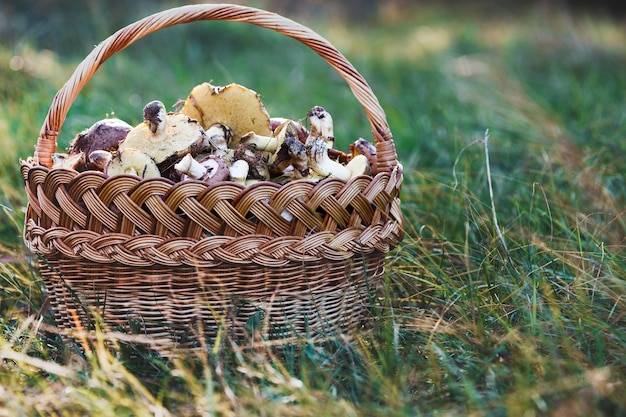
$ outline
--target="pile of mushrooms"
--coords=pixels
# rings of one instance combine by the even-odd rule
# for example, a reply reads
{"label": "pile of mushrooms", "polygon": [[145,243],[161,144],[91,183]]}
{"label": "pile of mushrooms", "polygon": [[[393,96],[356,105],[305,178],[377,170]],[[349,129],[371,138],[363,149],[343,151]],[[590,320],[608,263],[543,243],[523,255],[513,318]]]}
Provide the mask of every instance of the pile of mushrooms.
{"label": "pile of mushrooms", "polygon": [[294,119],[270,117],[256,92],[240,85],[214,86],[209,83],[203,83],[193,88],[178,112],[167,112],[163,103],[157,100],[149,102],[143,109],[143,122],[134,127],[117,118],[105,118],[76,136],[65,153],[53,154],[53,168],[73,169],[78,171],[97,170],[109,175],[130,174],[143,178],[164,177],[177,182],[190,179],[212,184],[222,181],[232,181],[247,185],[260,181],[286,182],[299,179],[317,181],[327,178],[338,178],[346,181],[358,175],[371,175],[376,162],[376,150],[372,144],[361,138],[352,143],[348,153],[336,150],[332,116],[322,107],[317,105],[307,112],[306,118],[309,128]]}

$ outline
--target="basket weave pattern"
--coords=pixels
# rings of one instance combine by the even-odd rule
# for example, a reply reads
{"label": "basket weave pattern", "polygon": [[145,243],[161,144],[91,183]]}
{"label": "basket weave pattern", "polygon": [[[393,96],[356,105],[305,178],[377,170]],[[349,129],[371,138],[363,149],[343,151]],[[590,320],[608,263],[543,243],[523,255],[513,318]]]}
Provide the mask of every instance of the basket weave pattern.
{"label": "basket weave pattern", "polygon": [[[248,331],[252,321],[259,319],[255,328],[268,338],[281,338],[291,333],[322,333],[332,328],[355,329],[383,272],[385,254],[403,238],[399,196],[402,175],[384,113],[364,80],[336,49],[310,30],[278,15],[241,6],[225,5],[202,5],[177,8],[151,16],[117,32],[97,47],[78,67],[74,74],[55,97],[41,131],[34,158],[21,165],[28,201],[24,237],[27,246],[40,257],[40,268],[54,311],[58,327],[63,331],[76,330],[77,319],[85,329],[92,329],[94,317],[101,317],[108,328],[137,332],[174,341],[179,346],[195,345],[199,335],[215,336],[221,326],[239,337]],[[194,180],[175,183],[163,178],[143,180],[131,175],[108,177],[102,173],[49,169],[51,153],[55,152],[57,134],[75,97],[102,62],[137,39],[163,27],[197,20],[224,20],[243,21],[270,28],[295,38],[312,48],[340,72],[366,111],[376,142],[379,163],[375,177],[359,176],[347,182],[331,178],[320,182],[294,181],[284,185],[262,182],[246,187],[228,181],[210,186]]]}

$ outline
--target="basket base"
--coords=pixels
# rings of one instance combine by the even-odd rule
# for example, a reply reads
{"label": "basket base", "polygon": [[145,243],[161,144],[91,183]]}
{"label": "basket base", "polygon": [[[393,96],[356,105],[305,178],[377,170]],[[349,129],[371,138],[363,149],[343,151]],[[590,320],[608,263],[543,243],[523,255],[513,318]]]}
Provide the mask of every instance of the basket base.
{"label": "basket base", "polygon": [[186,265],[171,267],[158,265],[141,269],[141,274],[125,265],[96,263],[84,261],[53,259],[40,261],[40,269],[54,313],[55,322],[61,333],[70,334],[83,331],[91,333],[97,330],[142,336],[148,344],[157,341],[169,341],[173,349],[186,349],[212,343],[220,335],[226,335],[237,341],[248,340],[252,337],[274,343],[297,337],[324,338],[337,333],[349,333],[358,329],[368,310],[384,269],[384,254],[368,254],[368,256],[343,260],[330,260],[323,263],[292,263],[278,268],[255,265],[228,264],[211,268],[199,268]]}

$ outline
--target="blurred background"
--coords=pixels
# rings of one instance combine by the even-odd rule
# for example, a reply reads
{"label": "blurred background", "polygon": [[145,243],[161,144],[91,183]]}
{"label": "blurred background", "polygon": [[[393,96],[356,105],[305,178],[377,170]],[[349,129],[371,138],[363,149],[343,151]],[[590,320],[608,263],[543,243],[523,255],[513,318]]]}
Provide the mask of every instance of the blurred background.
{"label": "blurred background", "polygon": [[[625,306],[626,244],[626,0],[470,0],[250,0],[236,2],[275,11],[319,32],[338,48],[367,80],[385,112],[404,171],[402,206],[407,234],[390,263],[389,288],[389,316],[386,311],[375,336],[342,353],[314,349],[302,367],[306,387],[284,392],[274,372],[257,380],[255,363],[246,374],[235,370],[215,383],[216,400],[204,398],[214,384],[175,385],[214,407],[227,398],[225,383],[246,396],[270,416],[297,405],[290,415],[324,414],[317,406],[338,404],[334,412],[351,415],[347,404],[381,406],[375,416],[401,415],[412,406],[424,408],[425,415],[626,416],[626,401],[622,393],[626,371],[626,310]],[[344,150],[360,136],[372,141],[371,128],[362,109],[342,78],[318,56],[292,39],[262,28],[226,22],[200,22],[161,30],[135,43],[103,64],[74,101],[60,131],[58,149],[61,153],[75,135],[100,119],[113,115],[133,124],[140,123],[144,104],[157,98],[171,108],[196,85],[207,80],[219,85],[235,82],[258,91],[270,115],[302,120],[311,107],[322,104],[333,116],[338,149]],[[189,3],[181,0],[0,0],[0,268],[0,310],[6,318],[29,297],[38,278],[28,262],[14,263],[28,255],[22,239],[26,196],[19,160],[30,157],[54,96],[96,44],[123,27],[155,12]],[[8,355],[0,369],[0,415],[50,415],[48,403],[81,402],[74,408],[108,406],[113,414],[126,395],[138,395],[134,383],[123,383],[119,366],[109,366],[111,381],[102,379],[102,366],[90,361],[71,363],[90,368],[70,382],[81,385],[69,390],[64,380]],[[2,321],[1,352],[35,352],[36,357],[56,357],[58,344],[25,336],[34,320]],[[147,383],[159,400],[183,405],[186,395],[168,388],[178,377],[157,365],[158,378]],[[40,413],[3,413],[4,399],[18,394],[12,404],[42,406]],[[421,314],[422,298],[437,312]],[[112,402],[106,402],[108,389],[121,390]],[[222,352],[211,357],[211,366],[218,366]],[[43,309],[43,301],[36,299],[31,311]],[[598,404],[608,410],[605,414],[591,409]],[[75,415],[102,415],[85,411]]]}
{"label": "blurred background", "polygon": [[[460,150],[488,127],[512,140],[543,147],[547,136],[535,124],[503,109],[519,107],[521,100],[535,100],[535,108],[525,110],[522,117],[549,118],[573,130],[569,136],[582,146],[605,145],[609,154],[621,146],[593,131],[602,119],[617,132],[623,130],[623,111],[606,100],[609,96],[621,103],[624,61],[626,1],[536,0],[521,2],[513,0],[460,1],[408,0],[250,0],[237,3],[275,11],[319,32],[344,53],[368,81],[383,106],[406,167],[442,168],[448,172]],[[345,137],[344,145],[356,135],[367,135],[367,120],[342,78],[314,54],[286,37],[261,28],[225,22],[205,22],[168,28],[131,45],[100,68],[73,104],[58,140],[64,147],[75,134],[106,115],[115,114],[132,124],[140,122],[141,107],[156,97],[171,107],[198,83],[209,80],[220,86],[235,81],[259,91],[270,114],[301,118],[312,105],[323,104],[332,112],[342,114],[336,137]],[[53,96],[93,47],[118,29],[155,12],[190,3],[182,0],[83,0],[2,0],[0,11],[0,110],[0,133],[7,137],[35,138]],[[510,146],[506,148],[508,164],[520,164],[520,169],[529,169]],[[19,141],[11,144],[19,156],[30,155],[32,144]],[[18,122],[20,112],[37,122]],[[501,89],[498,103],[493,94],[495,84]],[[599,105],[598,97],[604,97],[606,106]],[[10,174],[19,185],[19,173]],[[520,96],[515,104],[510,100],[516,93]],[[585,122],[588,115],[595,123]]]}
{"label": "blurred background", "polygon": [[[68,0],[2,0],[0,8],[0,35],[5,43],[16,45],[27,40],[36,48],[49,49],[66,56],[83,55],[95,44],[119,28],[152,12],[195,2],[164,0],[86,0],[82,1]],[[515,0],[491,0],[473,1],[451,0],[438,1],[418,0],[344,0],[340,1],[320,0],[295,1],[289,0],[258,0],[254,1],[231,1],[236,3],[265,8],[296,19],[330,19],[367,24],[398,19],[409,13],[430,9],[434,7],[464,10],[480,14],[510,14],[522,9],[548,8],[553,10],[606,16],[621,19],[626,11],[626,2],[622,0],[535,0],[522,2]]]}
{"label": "blurred background", "polygon": [[[505,143],[497,149],[505,170],[542,170],[544,149],[561,146],[553,152],[570,165],[576,160],[574,172],[586,164],[600,164],[609,175],[607,186],[621,195],[624,189],[622,162],[612,160],[607,170],[605,157],[620,153],[623,145],[604,133],[608,130],[619,136],[626,128],[623,109],[625,85],[625,1],[537,0],[522,2],[511,0],[460,1],[408,0],[251,0],[238,3],[275,11],[317,31],[343,52],[370,84],[385,111],[406,169],[439,170],[447,180],[460,152],[488,129]],[[73,103],[58,139],[61,149],[77,134],[100,118],[114,114],[132,124],[141,122],[141,109],[149,100],[160,99],[170,108],[199,82],[211,81],[220,86],[234,81],[259,92],[270,114],[299,119],[314,105],[323,105],[337,117],[336,135],[342,148],[359,136],[371,139],[365,115],[341,77],[316,55],[291,39],[262,28],[226,22],[204,22],[161,30],[132,45],[105,63]],[[29,156],[54,94],[67,80],[78,63],[101,41],[117,30],[154,12],[190,3],[182,0],[37,0],[2,0],[0,11],[0,135],[9,140],[11,164],[14,168],[14,156]],[[16,168],[3,174],[19,187],[22,178]],[[521,151],[530,153],[528,159],[518,157]],[[594,161],[583,160],[593,154]]]}

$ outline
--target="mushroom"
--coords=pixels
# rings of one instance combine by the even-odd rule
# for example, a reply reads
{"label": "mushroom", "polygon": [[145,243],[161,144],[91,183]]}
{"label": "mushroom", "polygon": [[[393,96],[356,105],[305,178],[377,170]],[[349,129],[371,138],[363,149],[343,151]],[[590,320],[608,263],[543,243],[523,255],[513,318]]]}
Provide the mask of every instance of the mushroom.
{"label": "mushroom", "polygon": [[251,179],[269,180],[270,176],[269,170],[267,162],[253,144],[241,143],[235,148],[233,156],[233,164],[238,160],[245,160],[249,167],[248,177]]}
{"label": "mushroom", "polygon": [[271,136],[264,136],[256,134],[254,131],[250,131],[241,137],[240,143],[246,144],[250,144],[255,146],[257,150],[261,151],[276,152],[280,146],[282,142],[281,137]]}
{"label": "mushroom", "polygon": [[162,102],[156,100],[147,104],[144,108],[144,121],[133,128],[119,146],[119,150],[136,149],[150,156],[154,161],[165,172],[176,161],[188,153],[194,154],[198,153],[206,142],[206,135],[199,123],[188,116],[180,113],[167,113]]}
{"label": "mushroom", "polygon": [[245,160],[241,159],[233,162],[229,168],[229,172],[231,180],[238,183],[245,185],[249,170],[249,164]]}
{"label": "mushroom", "polygon": [[226,86],[215,86],[206,82],[193,87],[180,112],[199,121],[203,128],[207,128],[217,123],[225,124],[233,131],[234,139],[238,139],[242,136],[251,131],[263,136],[272,136],[269,115],[261,101],[258,93],[238,84],[230,84]]}
{"label": "mushroom", "polygon": [[143,112],[143,119],[151,133],[155,136],[160,136],[164,133],[166,124],[165,125],[167,113],[165,107],[161,101],[154,100],[145,105]]}
{"label": "mushroom", "polygon": [[84,169],[85,162],[85,156],[84,152],[79,152],[74,154],[64,153],[54,153],[50,156],[53,162],[52,169],[68,169],[80,171],[80,170]]}
{"label": "mushroom", "polygon": [[295,174],[294,178],[304,178],[310,175],[309,159],[307,153],[307,147],[293,136],[286,136],[284,143],[287,149],[288,155]]}
{"label": "mushroom", "polygon": [[186,154],[179,162],[174,165],[174,169],[181,175],[181,180],[184,180],[188,178],[195,179],[200,179],[204,177],[207,172],[206,167],[199,162],[195,160],[191,154]]}
{"label": "mushroom", "polygon": [[220,123],[212,124],[205,132],[206,136],[206,143],[204,146],[204,148],[210,149],[216,152],[228,150],[228,144],[232,138],[233,134],[232,130],[225,125]]}
{"label": "mushroom", "polygon": [[194,159],[198,161],[210,155],[214,155],[222,159],[226,164],[230,164],[233,156],[234,150],[228,147],[228,144],[232,137],[232,130],[225,125],[218,123],[209,127],[209,129],[205,131],[206,138],[201,150],[199,153],[194,155]]}
{"label": "mushroom", "polygon": [[291,119],[280,117],[274,117],[270,119],[270,126],[275,136],[282,129],[285,124],[291,122],[295,128],[297,135],[298,139],[303,143],[305,143],[307,138],[310,132],[300,123]]}
{"label": "mushroom", "polygon": [[345,166],[338,162],[333,160],[328,156],[327,147],[327,143],[325,139],[321,137],[313,138],[309,137],[306,147],[310,168],[323,178],[329,177],[347,180],[351,178],[352,172]]}
{"label": "mushroom", "polygon": [[283,119],[283,121],[280,125],[273,129],[273,136],[265,136],[259,135],[252,131],[241,137],[240,143],[254,144],[257,150],[268,152],[271,154],[277,152],[283,143],[285,137],[288,133],[293,136],[299,135],[298,123],[290,119]]}
{"label": "mushroom", "polygon": [[281,176],[291,166],[295,164],[299,171],[308,169],[306,150],[303,143],[299,140],[297,123],[290,119],[282,119],[283,121],[279,126],[274,129],[274,134],[272,146],[264,146],[275,151],[268,156],[268,168],[272,177]]}
{"label": "mushroom", "polygon": [[95,150],[88,155],[86,167],[89,170],[94,170],[106,173],[109,165],[113,157],[112,153],[106,150]]}
{"label": "mushroom", "polygon": [[351,173],[351,178],[360,175],[371,175],[372,169],[370,163],[368,159],[365,155],[359,154],[351,159],[345,166]]}
{"label": "mushroom", "polygon": [[76,169],[80,171],[87,169],[92,169],[87,158],[92,152],[102,150],[112,152],[117,150],[120,143],[127,136],[128,132],[132,130],[132,126],[124,121],[117,118],[106,118],[96,122],[90,127],[79,133],[71,142],[68,149],[68,155],[82,154],[83,158],[77,164]]}
{"label": "mushroom", "polygon": [[354,142],[350,146],[350,151],[354,159],[358,155],[364,155],[367,159],[370,167],[370,171],[367,175],[372,175],[372,170],[376,167],[377,163],[376,149],[374,145],[361,137]]}
{"label": "mushroom", "polygon": [[198,161],[193,158],[191,154],[187,154],[182,158],[180,162],[174,165],[174,167],[181,175],[181,181],[190,178],[206,182],[207,184],[211,184],[228,180],[229,174],[229,170],[224,160],[214,155],[210,155]]}
{"label": "mushroom", "polygon": [[307,118],[310,125],[310,129],[309,138],[316,138],[321,137],[325,140],[328,149],[334,148],[335,139],[333,129],[333,120],[331,115],[322,106],[315,106],[309,110],[307,114]]}
{"label": "mushroom", "polygon": [[292,164],[287,146],[284,142],[283,145],[269,158],[268,163],[268,170],[273,181],[275,178],[284,174],[288,168],[292,168]]}
{"label": "mushroom", "polygon": [[106,174],[110,176],[122,174],[126,174],[137,175],[143,179],[150,178],[160,177],[161,175],[160,171],[154,159],[144,152],[143,151],[131,148],[125,148],[116,154],[107,165]]}
{"label": "mushroom", "polygon": [[332,149],[327,149],[329,157],[332,159],[344,164],[348,163],[353,157],[351,154],[349,154],[337,149],[331,148]]}

